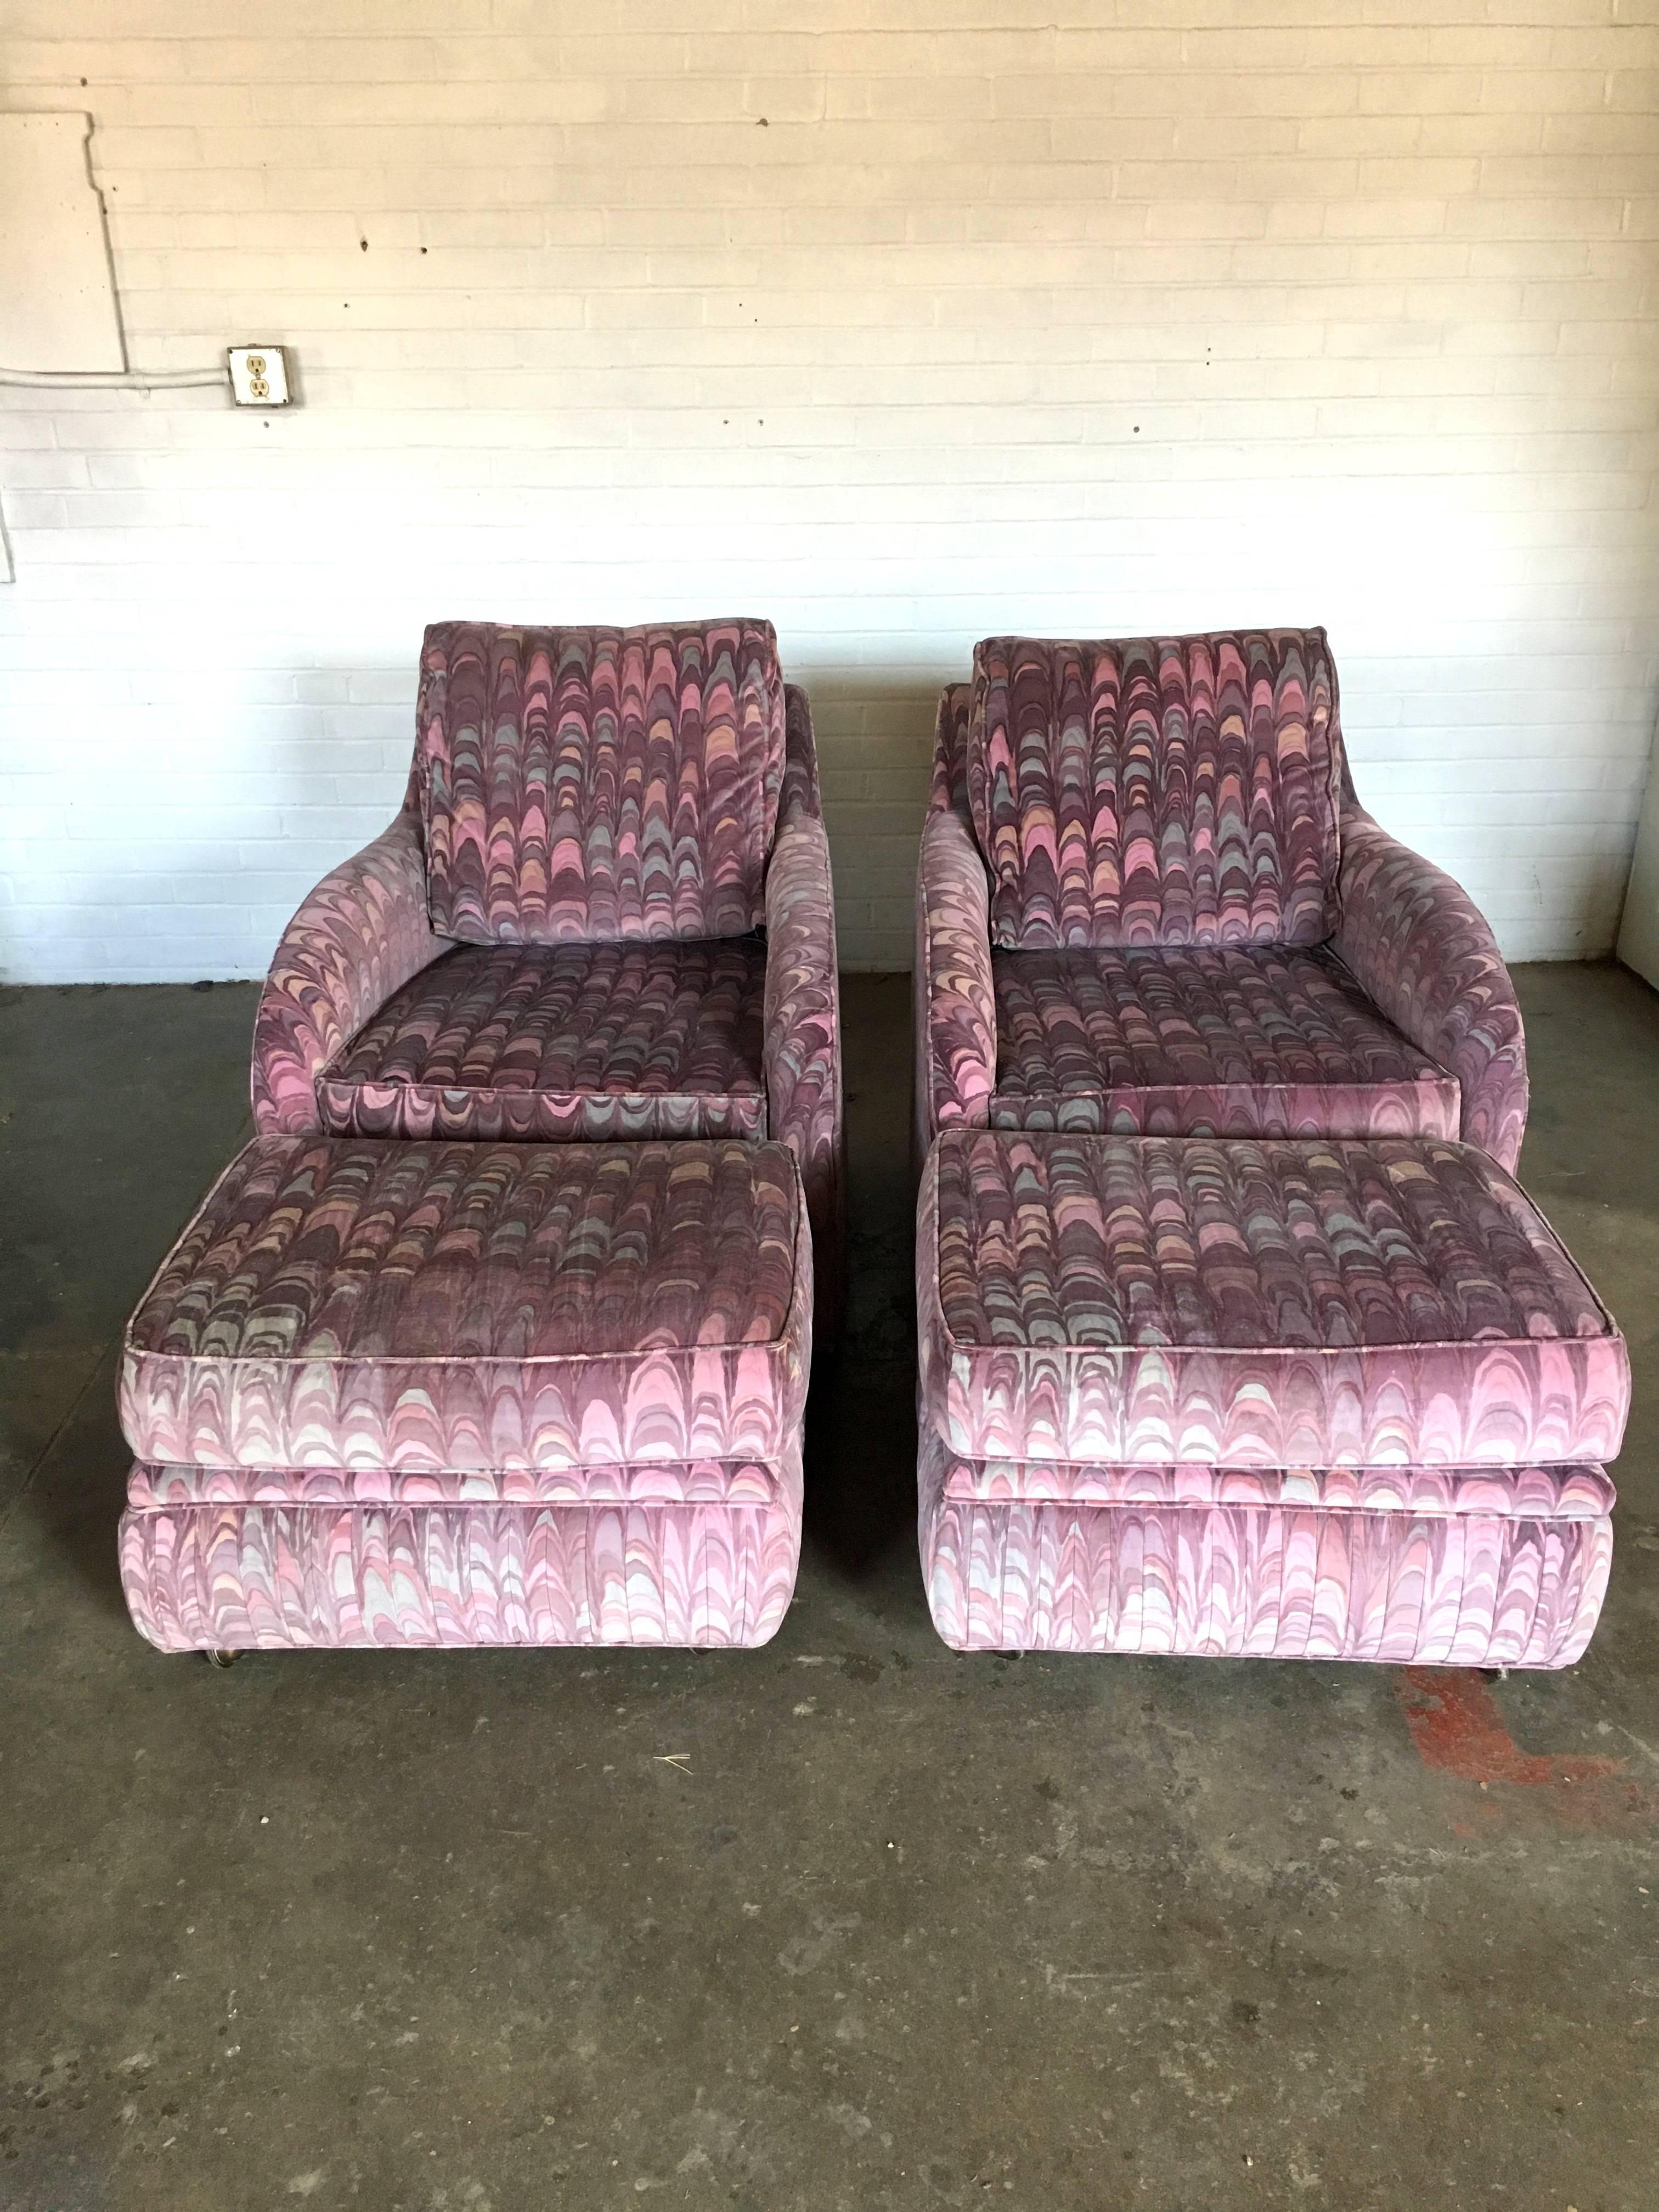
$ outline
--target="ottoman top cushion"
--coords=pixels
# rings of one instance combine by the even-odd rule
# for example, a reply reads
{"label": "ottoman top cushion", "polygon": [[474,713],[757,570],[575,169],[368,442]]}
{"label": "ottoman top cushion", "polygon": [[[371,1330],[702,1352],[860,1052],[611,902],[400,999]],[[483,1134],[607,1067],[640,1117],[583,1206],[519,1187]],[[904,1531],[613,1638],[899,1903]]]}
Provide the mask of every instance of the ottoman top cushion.
{"label": "ottoman top cushion", "polygon": [[798,1170],[785,1146],[724,1140],[539,1146],[378,1142],[308,1135],[256,1138],[225,1170],[158,1272],[126,1329],[121,1389],[123,1427],[141,1459],[198,1467],[474,1469],[782,1456],[798,1426],[810,1352],[811,1272]]}
{"label": "ottoman top cushion", "polygon": [[1246,1467],[1486,1466],[1606,1459],[1617,1451],[1629,1405],[1629,1369],[1622,1337],[1587,1280],[1530,1200],[1497,1164],[1474,1147],[1435,1139],[1255,1140],[1017,1134],[958,1128],[943,1133],[924,1177],[917,1260],[924,1411],[944,1441],[965,1457]]}

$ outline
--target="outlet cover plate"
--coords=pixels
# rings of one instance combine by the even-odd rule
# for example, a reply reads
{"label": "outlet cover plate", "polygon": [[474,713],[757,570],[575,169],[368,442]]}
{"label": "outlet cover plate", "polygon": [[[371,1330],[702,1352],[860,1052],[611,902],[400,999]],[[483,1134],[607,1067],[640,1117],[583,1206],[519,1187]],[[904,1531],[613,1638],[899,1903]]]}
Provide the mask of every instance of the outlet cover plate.
{"label": "outlet cover plate", "polygon": [[234,401],[237,405],[270,408],[288,405],[291,398],[284,348],[271,343],[228,349],[230,379]]}

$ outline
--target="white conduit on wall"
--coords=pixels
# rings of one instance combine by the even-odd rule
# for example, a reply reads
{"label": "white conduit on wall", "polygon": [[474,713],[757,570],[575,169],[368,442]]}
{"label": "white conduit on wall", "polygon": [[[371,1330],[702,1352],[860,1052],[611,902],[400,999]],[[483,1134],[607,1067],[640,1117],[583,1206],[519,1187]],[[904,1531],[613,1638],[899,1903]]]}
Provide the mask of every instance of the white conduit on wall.
{"label": "white conduit on wall", "polygon": [[187,388],[223,386],[227,381],[227,371],[222,367],[209,369],[106,372],[0,370],[0,386],[21,388],[146,390],[161,388]]}

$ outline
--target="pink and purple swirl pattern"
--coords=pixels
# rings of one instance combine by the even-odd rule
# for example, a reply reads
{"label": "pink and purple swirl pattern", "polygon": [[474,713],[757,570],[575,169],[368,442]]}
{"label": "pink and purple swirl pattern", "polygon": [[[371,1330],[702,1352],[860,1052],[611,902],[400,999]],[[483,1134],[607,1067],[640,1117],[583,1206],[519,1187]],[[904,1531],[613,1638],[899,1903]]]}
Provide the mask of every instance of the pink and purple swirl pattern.
{"label": "pink and purple swirl pattern", "polygon": [[1290,1136],[1458,1135],[1462,1102],[1458,1082],[1429,1060],[1380,1015],[1328,949],[1229,945],[1207,948],[992,953],[999,1066],[988,1115],[992,1127],[1163,1134]]}
{"label": "pink and purple swirl pattern", "polygon": [[129,1607],[140,1632],[162,1650],[299,1647],[639,1644],[708,1647],[763,1644],[775,1631],[793,1595],[801,1540],[799,1505],[631,1504],[610,1504],[309,1505],[210,1504],[128,1511],[120,1524],[120,1571]]}
{"label": "pink and purple swirl pattern", "polygon": [[316,1086],[319,1075],[386,1000],[452,947],[428,924],[419,817],[412,801],[412,797],[397,819],[365,849],[330,872],[304,901],[279,943],[258,1010],[252,1049],[252,1090],[255,1127],[262,1133],[297,1133],[319,1127]]}
{"label": "pink and purple swirl pattern", "polygon": [[765,879],[766,923],[763,1056],[768,1132],[789,1146],[799,1164],[811,1233],[814,1273],[814,1322],[820,1341],[833,1342],[839,1335],[845,1291],[845,1164],[842,1069],[833,884],[809,707],[805,692],[792,685],[787,688],[786,767],[777,831]]}
{"label": "pink and purple swirl pattern", "polygon": [[[1594,1466],[1517,1470],[1507,1497],[1490,1475],[1441,1471],[1436,1490],[1419,1470],[1402,1470],[1370,1501],[1334,1475],[1257,1476],[1258,1495],[1244,1496],[1236,1480],[1182,1480],[1194,1471],[1140,1469],[1112,1496],[1126,1470],[1074,1469],[1078,1499],[964,1496],[978,1478],[924,1431],[919,1478],[919,1537],[929,1606],[940,1636],[954,1648],[1310,1658],[1425,1664],[1561,1668],[1577,1662],[1589,1642],[1605,1594],[1612,1553],[1612,1486]],[[1092,1478],[1102,1502],[1086,1502]]]}
{"label": "pink and purple swirl pattern", "polygon": [[763,880],[784,769],[784,704],[775,634],[769,623],[735,618],[696,625],[550,629],[469,623],[435,623],[426,631],[417,726],[418,778],[426,837],[428,901],[434,928],[464,941],[532,943],[744,936],[764,922]]}
{"label": "pink and purple swirl pattern", "polygon": [[968,686],[947,687],[939,706],[931,799],[923,829],[916,897],[916,943],[912,981],[915,1065],[913,1109],[915,1164],[918,1173],[938,1128],[956,1122],[985,1126],[996,1078],[998,1049],[995,999],[989,936],[989,883],[968,812],[962,768],[969,702]]}
{"label": "pink and purple swirl pattern", "polygon": [[577,1506],[601,1504],[762,1505],[801,1501],[799,1454],[780,1464],[753,1459],[562,1465],[473,1470],[307,1468],[188,1467],[137,1462],[129,1474],[128,1504],[132,1510],[218,1504],[309,1506],[315,1504],[556,1504]]}
{"label": "pink and purple swirl pattern", "polygon": [[1341,816],[1340,918],[1332,949],[1382,1012],[1419,1048],[1456,1077],[1462,1097],[1460,1133],[1513,1173],[1518,1161],[1527,1115],[1528,1090],[1522,1022],[1511,981],[1487,922],[1455,880],[1389,836],[1351,797]]}
{"label": "pink and purple swirl pattern", "polygon": [[964,1458],[1247,1467],[1513,1466],[1611,1458],[1618,1449],[1629,1407],[1630,1370],[1624,1340],[1581,1273],[1521,1190],[1478,1149],[1436,1139],[1255,1141],[1019,1134],[951,1127],[940,1135],[922,1179],[916,1257],[921,1401],[943,1440]]}
{"label": "pink and purple swirl pattern", "polygon": [[[1387,836],[1356,803],[1342,754],[1334,672],[1320,632],[1271,634],[1305,640],[1321,669],[1311,691],[1329,698],[1323,743],[1341,783],[1334,903],[1322,911],[1333,933],[1322,945],[1235,943],[1144,944],[1122,928],[1123,872],[1115,860],[1095,872],[1089,837],[1121,826],[1111,810],[1085,823],[1082,722],[1060,765],[1061,799],[1039,739],[1050,723],[1039,701],[1052,679],[1081,696],[1082,648],[1043,641],[992,640],[982,650],[1033,685],[1030,778],[1004,774],[998,827],[1004,878],[1028,845],[1036,856],[1030,878],[1057,915],[1099,893],[1107,910],[1100,932],[1046,927],[1010,950],[1000,928],[979,838],[990,814],[984,735],[969,686],[947,686],[941,698],[917,890],[915,1146],[918,1166],[938,1129],[957,1121],[979,1126],[1224,1135],[1460,1134],[1512,1170],[1518,1158],[1528,1098],[1524,1040],[1515,994],[1489,928],[1456,883]],[[1177,714],[1169,805],[1191,783],[1186,725]],[[1214,842],[1201,809],[1170,841],[1173,852]],[[1144,836],[1137,847],[1152,908],[1154,844]],[[1150,763],[1162,743],[1147,723],[1140,732]],[[1176,641],[1221,650],[1240,640]],[[1027,830],[1008,813],[1030,802]]]}
{"label": "pink and purple swirl pattern", "polygon": [[1606,1470],[1592,1464],[1492,1468],[1405,1467],[1310,1469],[1229,1468],[1199,1464],[1109,1466],[1054,1461],[972,1461],[953,1457],[936,1437],[929,1447],[943,1455],[942,1495],[988,1504],[1030,1503],[1305,1510],[1425,1516],[1478,1515],[1537,1519],[1595,1519],[1610,1515],[1616,1498]]}
{"label": "pink and purple swirl pattern", "polygon": [[1335,927],[1341,754],[1334,672],[1322,629],[1076,641],[996,637],[976,646],[966,769],[971,817],[992,874],[990,939],[1004,948],[1262,943],[1310,946]]}
{"label": "pink and purple swirl pattern", "polygon": [[1095,644],[992,638],[975,652],[974,692],[953,685],[942,697],[917,892],[915,1140],[927,1163],[919,1210],[920,1533],[930,1603],[940,1633],[957,1648],[1161,1651],[1556,1667],[1577,1659],[1594,1630],[1610,1566],[1612,1487],[1596,1462],[1617,1451],[1629,1407],[1629,1358],[1615,1326],[1541,1218],[1511,1182],[1528,1103],[1523,1037],[1512,988],[1486,926],[1455,884],[1388,837],[1356,805],[1343,762],[1334,668],[1320,630]]}
{"label": "pink and purple swirl pattern", "polygon": [[768,947],[758,937],[712,941],[680,940],[546,946],[457,946],[393,994],[316,1079],[316,1097],[325,1129],[336,1135],[523,1141],[765,1135],[769,1103],[762,1062]]}
{"label": "pink and purple swirl pattern", "polygon": [[292,1137],[255,1139],[227,1169],[167,1258],[127,1328],[120,1388],[122,1426],[139,1459],[184,1466],[447,1471],[783,1456],[799,1433],[811,1352],[811,1249],[797,1165],[787,1146],[726,1140],[514,1147]]}
{"label": "pink and purple swirl pattern", "polygon": [[[741,622],[638,631],[517,631],[489,625],[439,624],[428,633],[416,765],[404,811],[384,835],[318,886],[285,932],[261,1001],[252,1056],[256,1127],[262,1132],[479,1142],[578,1142],[771,1135],[797,1155],[811,1223],[821,1329],[834,1336],[844,1295],[845,1176],[841,1042],[833,895],[810,709],[804,691],[782,685],[770,625]],[[463,945],[433,932],[431,910],[470,913]]]}

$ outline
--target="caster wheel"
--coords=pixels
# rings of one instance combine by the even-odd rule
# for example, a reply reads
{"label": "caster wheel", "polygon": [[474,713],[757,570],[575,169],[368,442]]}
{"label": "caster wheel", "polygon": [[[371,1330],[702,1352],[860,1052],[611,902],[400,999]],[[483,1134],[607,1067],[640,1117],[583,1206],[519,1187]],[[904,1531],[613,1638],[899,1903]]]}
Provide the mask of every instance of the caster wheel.
{"label": "caster wheel", "polygon": [[234,1665],[239,1655],[236,1651],[228,1650],[206,1650],[204,1656],[210,1665],[217,1668],[228,1668]]}

